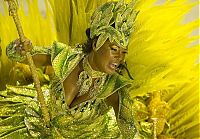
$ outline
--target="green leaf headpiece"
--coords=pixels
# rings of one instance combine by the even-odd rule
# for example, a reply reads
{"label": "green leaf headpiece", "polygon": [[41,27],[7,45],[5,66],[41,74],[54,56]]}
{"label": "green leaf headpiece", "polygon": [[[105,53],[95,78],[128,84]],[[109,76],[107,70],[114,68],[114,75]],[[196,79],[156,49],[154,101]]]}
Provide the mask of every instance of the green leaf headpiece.
{"label": "green leaf headpiece", "polygon": [[124,0],[120,0],[119,2],[110,2],[106,3],[98,8],[94,13],[91,18],[90,33],[90,38],[92,38],[96,36],[99,36],[96,44],[96,50],[97,50],[104,44],[107,39],[109,39],[109,41],[113,43],[114,42],[119,46],[124,48],[127,49],[128,44],[130,35],[133,29],[133,24],[136,18],[138,12],[134,10],[135,1],[133,1],[129,4],[125,4]]}

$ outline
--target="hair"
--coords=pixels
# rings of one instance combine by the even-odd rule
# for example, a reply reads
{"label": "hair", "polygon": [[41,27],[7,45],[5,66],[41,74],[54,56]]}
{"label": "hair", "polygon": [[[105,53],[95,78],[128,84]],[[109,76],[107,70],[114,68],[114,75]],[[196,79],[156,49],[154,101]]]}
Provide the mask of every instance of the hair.
{"label": "hair", "polygon": [[93,50],[92,46],[94,42],[95,44],[98,38],[98,36],[96,36],[92,38],[90,38],[90,28],[87,28],[86,31],[87,41],[83,44],[82,49],[83,47],[83,52],[87,54],[91,52]]}
{"label": "hair", "polygon": [[123,74],[124,76],[123,71],[127,71],[126,72],[128,76],[131,80],[135,80],[134,79],[129,70],[127,66],[127,63],[125,62],[121,64],[120,64],[117,70],[116,71],[117,73],[123,76]]}

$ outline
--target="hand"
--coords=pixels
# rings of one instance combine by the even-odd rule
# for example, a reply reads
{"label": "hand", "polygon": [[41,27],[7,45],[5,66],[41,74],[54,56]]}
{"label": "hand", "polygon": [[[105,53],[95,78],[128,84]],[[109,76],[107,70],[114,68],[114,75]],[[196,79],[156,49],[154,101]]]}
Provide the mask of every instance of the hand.
{"label": "hand", "polygon": [[17,52],[23,55],[27,54],[25,53],[27,52],[31,52],[33,48],[32,43],[29,39],[25,38],[26,39],[22,42],[21,43],[20,39],[16,39],[14,42],[14,44],[17,46],[15,47]]}

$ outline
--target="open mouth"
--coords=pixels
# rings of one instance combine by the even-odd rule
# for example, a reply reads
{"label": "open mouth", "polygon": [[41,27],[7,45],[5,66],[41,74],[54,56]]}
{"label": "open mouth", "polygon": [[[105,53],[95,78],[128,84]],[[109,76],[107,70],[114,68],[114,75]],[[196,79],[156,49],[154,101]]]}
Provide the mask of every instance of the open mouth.
{"label": "open mouth", "polygon": [[116,70],[119,65],[118,63],[110,63],[109,66],[112,70]]}

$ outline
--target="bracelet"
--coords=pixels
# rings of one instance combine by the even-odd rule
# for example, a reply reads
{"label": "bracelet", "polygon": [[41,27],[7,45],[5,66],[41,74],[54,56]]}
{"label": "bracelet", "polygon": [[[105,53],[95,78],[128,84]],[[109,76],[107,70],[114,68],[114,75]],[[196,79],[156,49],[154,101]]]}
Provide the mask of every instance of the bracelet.
{"label": "bracelet", "polygon": [[21,62],[25,60],[26,58],[26,56],[21,54],[21,53],[17,51],[17,46],[14,42],[13,40],[7,47],[6,50],[6,54],[8,57],[10,59],[17,62]]}

